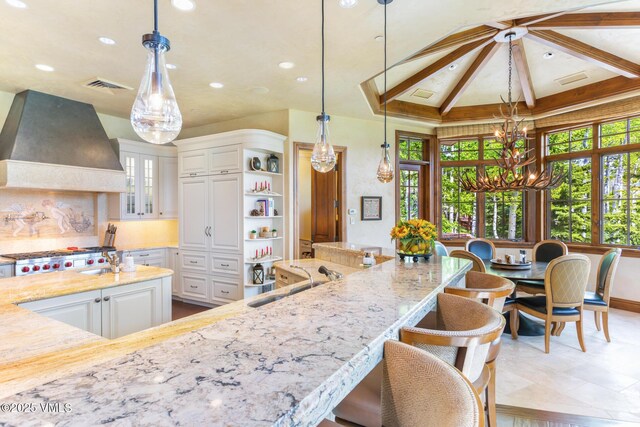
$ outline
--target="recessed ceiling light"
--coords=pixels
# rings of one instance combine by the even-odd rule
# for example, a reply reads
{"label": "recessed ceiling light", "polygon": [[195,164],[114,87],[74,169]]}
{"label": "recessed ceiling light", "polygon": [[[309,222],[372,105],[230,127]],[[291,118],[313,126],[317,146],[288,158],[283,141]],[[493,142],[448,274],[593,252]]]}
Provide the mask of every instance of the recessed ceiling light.
{"label": "recessed ceiling light", "polygon": [[177,66],[173,64],[169,63],[167,63],[166,66],[167,69],[174,70],[178,67]]}
{"label": "recessed ceiling light", "polygon": [[456,69],[458,65],[455,63],[451,64],[448,68],[451,72],[452,71]]}
{"label": "recessed ceiling light", "polygon": [[285,61],[278,64],[279,67],[283,69],[291,69],[295,67],[295,65],[293,62],[289,62]]}
{"label": "recessed ceiling light", "polygon": [[213,82],[208,85],[211,87],[217,89],[223,88],[225,84],[217,82]]}
{"label": "recessed ceiling light", "polygon": [[102,43],[106,45],[114,45],[116,44],[115,40],[112,39],[107,37],[99,37],[98,40]]}
{"label": "recessed ceiling light", "polygon": [[36,64],[35,67],[41,71],[52,72],[54,71],[54,68],[48,65],[42,64]]}
{"label": "recessed ceiling light", "polygon": [[176,8],[182,11],[190,11],[194,9],[195,7],[195,2],[191,0],[171,0],[171,4]]}
{"label": "recessed ceiling light", "polygon": [[6,0],[6,3],[11,6],[18,8],[23,9],[27,8],[27,4],[22,1],[18,0]]}
{"label": "recessed ceiling light", "polygon": [[550,59],[554,57],[554,56],[553,52],[546,52],[543,54],[543,58],[546,59]]}
{"label": "recessed ceiling light", "polygon": [[374,40],[378,42],[380,42],[384,40],[384,36],[380,35],[378,35],[374,37]]}
{"label": "recessed ceiling light", "polygon": [[299,76],[301,77],[297,77],[296,80],[298,82],[305,82],[309,79],[308,78],[304,76]]}
{"label": "recessed ceiling light", "polygon": [[355,7],[358,3],[358,0],[339,0],[338,3],[340,7],[345,8],[351,8]]}

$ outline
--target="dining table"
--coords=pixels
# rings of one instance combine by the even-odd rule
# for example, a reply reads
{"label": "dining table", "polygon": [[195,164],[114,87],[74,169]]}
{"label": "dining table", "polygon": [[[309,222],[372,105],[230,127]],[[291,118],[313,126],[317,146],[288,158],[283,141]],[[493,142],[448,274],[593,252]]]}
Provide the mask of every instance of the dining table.
{"label": "dining table", "polygon": [[[516,283],[520,280],[539,280],[543,281],[545,277],[545,273],[549,263],[540,261],[535,262],[531,262],[531,268],[522,269],[506,268],[502,268],[493,264],[490,260],[483,260],[487,273],[497,275],[508,279]],[[527,336],[540,336],[544,335],[544,326],[536,321],[518,312],[519,318],[519,322],[518,335]],[[510,316],[511,312],[506,312],[505,315],[506,322],[505,333],[510,333]],[[511,297],[515,298],[515,290]]]}

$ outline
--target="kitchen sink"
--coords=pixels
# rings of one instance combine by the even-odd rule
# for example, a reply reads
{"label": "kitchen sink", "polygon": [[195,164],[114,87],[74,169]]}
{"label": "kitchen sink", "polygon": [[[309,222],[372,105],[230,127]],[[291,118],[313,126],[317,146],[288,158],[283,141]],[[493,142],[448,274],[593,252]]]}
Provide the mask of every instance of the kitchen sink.
{"label": "kitchen sink", "polygon": [[[247,304],[249,307],[256,308],[266,305],[271,303],[285,298],[292,295],[305,291],[312,288],[310,283],[297,287],[285,294],[281,294],[273,295],[251,302]],[[313,283],[313,288],[328,282],[326,281],[319,281]]]}
{"label": "kitchen sink", "polygon": [[102,275],[107,273],[111,273],[111,269],[109,268],[100,268],[96,269],[86,270],[80,272],[81,274],[90,275]]}

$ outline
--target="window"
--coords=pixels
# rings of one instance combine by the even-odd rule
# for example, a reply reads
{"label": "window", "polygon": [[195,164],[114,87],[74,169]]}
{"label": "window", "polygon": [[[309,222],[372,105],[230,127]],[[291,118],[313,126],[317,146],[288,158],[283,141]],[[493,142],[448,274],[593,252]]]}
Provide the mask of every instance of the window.
{"label": "window", "polygon": [[443,167],[441,177],[442,198],[441,211],[441,234],[443,238],[473,237],[477,235],[477,198],[475,194],[463,191],[459,184],[459,179],[461,175],[475,176],[476,172],[476,167]]}
{"label": "window", "polygon": [[429,186],[429,140],[426,135],[410,134],[398,134],[396,140],[396,163],[397,177],[396,200],[396,214],[397,220],[406,220],[416,218],[427,218],[429,214],[429,194],[427,190]]}
{"label": "window", "polygon": [[547,215],[549,219],[548,224],[549,228],[548,233],[550,238],[570,242],[576,242],[587,243],[591,242],[591,177],[592,171],[590,158],[579,158],[579,159],[551,162],[550,165],[556,173],[562,174],[566,177],[558,187],[550,191],[550,195],[547,199]]}
{"label": "window", "polygon": [[[563,174],[564,178],[560,186],[546,193],[546,237],[573,243],[585,243],[624,246],[640,246],[640,117],[599,123],[548,133],[545,138],[547,156],[546,165]],[[599,217],[598,223],[592,220]]]}
{"label": "window", "polygon": [[[440,177],[441,190],[440,199],[440,234],[443,239],[479,237],[508,240],[523,240],[525,227],[525,195],[520,191],[497,193],[476,194],[463,191],[459,184],[459,177],[464,176],[475,177],[478,172],[498,173],[499,169],[494,161],[500,157],[503,146],[494,136],[469,138],[446,141],[440,141],[439,150],[441,170]],[[525,141],[519,141],[518,146],[525,152]]]}

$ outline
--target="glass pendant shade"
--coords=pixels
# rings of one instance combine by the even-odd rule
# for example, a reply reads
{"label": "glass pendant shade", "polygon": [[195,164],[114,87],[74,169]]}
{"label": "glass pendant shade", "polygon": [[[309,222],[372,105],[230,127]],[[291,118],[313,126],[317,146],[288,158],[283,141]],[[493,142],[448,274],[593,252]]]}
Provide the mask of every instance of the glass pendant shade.
{"label": "glass pendant shade", "polygon": [[389,145],[386,143],[381,145],[383,150],[382,154],[382,158],[378,166],[377,173],[377,178],[380,182],[385,183],[392,182],[394,173],[392,164],[390,158],[388,149]]}
{"label": "glass pendant shade", "polygon": [[156,144],[163,144],[173,141],[178,135],[182,126],[182,117],[169,78],[164,57],[167,49],[164,45],[156,46],[145,46],[148,51],[146,67],[137,96],[133,105],[130,118],[134,130],[143,140]]}
{"label": "glass pendant shade", "polygon": [[336,156],[333,148],[330,143],[329,130],[329,116],[325,114],[317,115],[318,129],[316,140],[311,157],[311,162],[313,169],[319,172],[324,173],[328,172],[334,169],[336,162]]}

